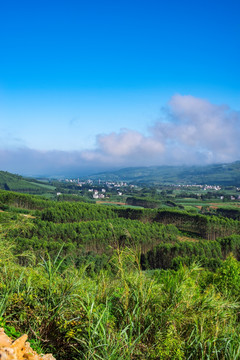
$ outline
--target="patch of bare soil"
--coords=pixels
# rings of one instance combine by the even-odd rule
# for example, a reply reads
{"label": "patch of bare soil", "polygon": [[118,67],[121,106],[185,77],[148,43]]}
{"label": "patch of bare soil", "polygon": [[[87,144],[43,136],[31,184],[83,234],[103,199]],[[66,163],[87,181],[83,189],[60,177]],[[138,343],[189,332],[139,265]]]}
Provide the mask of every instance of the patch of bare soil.
{"label": "patch of bare soil", "polygon": [[178,236],[178,240],[183,241],[183,242],[186,241],[194,242],[198,242],[199,240],[195,238],[191,238],[186,236],[179,235],[181,236]]}
{"label": "patch of bare soil", "polygon": [[[210,206],[211,207],[213,208],[224,207],[224,203],[211,203]],[[236,207],[240,207],[240,202],[233,202],[232,201],[231,206]],[[227,206],[229,205],[228,203]]]}
{"label": "patch of bare soil", "polygon": [[112,204],[121,205],[125,205],[127,204],[123,202],[119,202],[105,201],[96,201],[97,204]]}
{"label": "patch of bare soil", "polygon": [[32,218],[32,219],[37,217],[27,214],[20,214],[20,215],[25,217],[28,218]]}

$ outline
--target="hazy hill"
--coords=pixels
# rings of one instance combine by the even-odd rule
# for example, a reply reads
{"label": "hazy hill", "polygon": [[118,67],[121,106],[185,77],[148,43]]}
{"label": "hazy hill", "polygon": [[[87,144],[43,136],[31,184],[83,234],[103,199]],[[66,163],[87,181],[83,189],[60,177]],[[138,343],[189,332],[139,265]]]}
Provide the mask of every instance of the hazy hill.
{"label": "hazy hill", "polygon": [[161,183],[170,184],[208,184],[231,185],[240,186],[240,161],[235,161],[237,162],[226,164],[217,164],[202,166],[159,166],[126,168],[111,172],[103,172],[90,176],[90,178],[95,179],[123,181],[142,183],[151,183],[156,184]]}
{"label": "hazy hill", "polygon": [[32,179],[25,178],[19,175],[13,174],[8,172],[0,171],[0,189],[24,192],[36,194],[51,191],[55,189],[54,187],[39,181]]}

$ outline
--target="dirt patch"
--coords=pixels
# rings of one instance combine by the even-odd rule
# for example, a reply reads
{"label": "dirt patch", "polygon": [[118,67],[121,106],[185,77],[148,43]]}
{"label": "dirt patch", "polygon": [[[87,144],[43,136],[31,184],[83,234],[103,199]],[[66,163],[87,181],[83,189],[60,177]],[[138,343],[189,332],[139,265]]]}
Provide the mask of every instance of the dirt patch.
{"label": "dirt patch", "polygon": [[105,201],[96,201],[97,204],[112,204],[121,205],[125,205],[127,204],[123,202],[119,202]]}
{"label": "dirt patch", "polygon": [[25,217],[28,218],[32,218],[32,219],[37,217],[27,214],[20,214],[20,215]]}
{"label": "dirt patch", "polygon": [[186,236],[178,236],[178,240],[183,241],[181,242],[187,241],[194,242],[198,242],[199,240],[195,238],[191,238]]}
{"label": "dirt patch", "polygon": [[211,208],[212,207],[216,208],[221,207],[225,207],[229,206],[236,207],[240,207],[240,202],[223,203],[225,202],[221,203],[211,203],[209,204]]}

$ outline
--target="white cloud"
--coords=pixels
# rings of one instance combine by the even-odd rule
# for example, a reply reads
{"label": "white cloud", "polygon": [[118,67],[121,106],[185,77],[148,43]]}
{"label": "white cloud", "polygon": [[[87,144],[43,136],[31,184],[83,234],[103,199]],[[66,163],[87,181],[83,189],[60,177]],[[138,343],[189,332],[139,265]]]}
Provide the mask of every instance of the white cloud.
{"label": "white cloud", "polygon": [[164,145],[159,141],[155,139],[151,136],[147,137],[136,131],[124,129],[118,133],[111,133],[107,135],[99,135],[97,138],[97,147],[95,150],[87,151],[82,152],[83,159],[94,161],[92,160],[96,160],[101,161],[107,163],[129,165],[139,164],[151,161],[151,157],[158,156],[164,152]]}
{"label": "white cloud", "polygon": [[212,104],[206,100],[188,96],[175,95],[170,99],[167,109],[165,117],[159,121],[157,121],[153,127],[149,129],[149,135],[146,136],[136,131],[124,129],[118,133],[113,133],[106,135],[99,135],[97,139],[97,146],[95,150],[85,152],[82,154],[85,159],[93,161],[96,160],[114,164],[124,164],[127,166],[134,165],[186,164],[220,162],[230,162],[238,159],[240,147],[239,141],[240,133],[240,117],[239,113],[233,111],[226,106],[220,106]]}
{"label": "white cloud", "polygon": [[87,173],[119,167],[170,164],[202,164],[218,162],[231,162],[240,158],[240,114],[232,110],[226,105],[222,106],[215,105],[206,100],[190,96],[175,95],[169,101],[163,118],[156,122],[154,126],[149,129],[147,135],[135,130],[123,129],[117,133],[101,134],[96,137],[96,146],[94,150],[89,150],[72,152],[62,151],[48,151],[44,152],[23,148],[16,150],[7,149],[1,146],[0,155],[0,169],[21,173],[42,174]]}
{"label": "white cloud", "polygon": [[169,103],[169,122],[157,122],[151,130],[159,139],[163,138],[168,139],[168,143],[171,142],[175,144],[175,148],[184,149],[188,149],[191,155],[195,154],[195,161],[199,160],[199,154],[205,155],[205,159],[201,158],[201,161],[210,162],[232,161],[238,159],[240,147],[239,141],[240,131],[240,114],[232,110],[226,106],[220,106],[214,105],[205,100],[189,96],[174,95]]}

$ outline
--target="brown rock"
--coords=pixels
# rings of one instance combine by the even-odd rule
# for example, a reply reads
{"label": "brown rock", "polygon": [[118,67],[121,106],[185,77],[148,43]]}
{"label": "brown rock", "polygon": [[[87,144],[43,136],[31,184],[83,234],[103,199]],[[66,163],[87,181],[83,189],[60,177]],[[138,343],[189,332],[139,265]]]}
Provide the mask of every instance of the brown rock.
{"label": "brown rock", "polygon": [[26,334],[21,336],[21,337],[14,341],[13,341],[4,333],[4,329],[0,327],[0,360],[57,360],[51,355],[53,354],[39,355],[33,350],[28,342],[26,342],[28,336]]}
{"label": "brown rock", "polygon": [[2,328],[0,328],[0,346],[2,347],[6,346],[7,347],[11,345],[12,343],[11,339],[4,333],[4,329]]}

